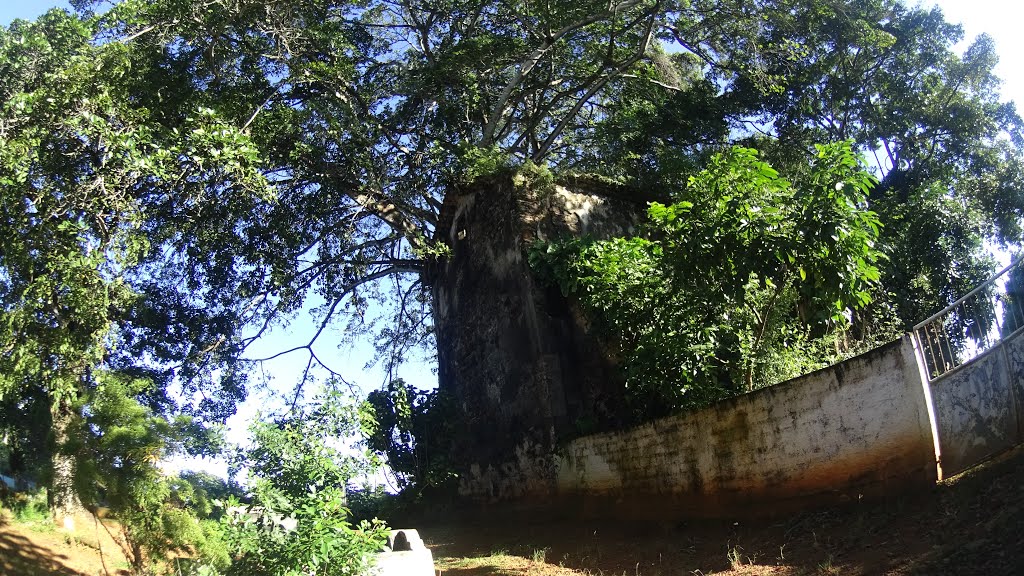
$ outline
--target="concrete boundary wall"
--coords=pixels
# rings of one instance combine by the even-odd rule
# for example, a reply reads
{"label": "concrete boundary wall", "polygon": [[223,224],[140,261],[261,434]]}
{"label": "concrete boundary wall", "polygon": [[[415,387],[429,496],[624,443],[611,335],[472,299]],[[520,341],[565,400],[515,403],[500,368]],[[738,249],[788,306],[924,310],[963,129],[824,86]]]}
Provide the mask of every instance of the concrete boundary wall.
{"label": "concrete boundary wall", "polygon": [[940,464],[940,477],[949,477],[1019,444],[1024,440],[1021,402],[1024,397],[1024,331],[1018,331],[978,357],[937,378],[929,384],[935,415],[936,448]]}
{"label": "concrete boundary wall", "polygon": [[769,513],[780,508],[797,508],[815,501],[828,502],[846,501],[894,489],[934,485],[937,476],[935,446],[925,383],[911,337],[905,338],[825,369],[698,410],[661,419],[632,429],[577,438],[566,445],[556,457],[556,493],[561,502],[597,503],[603,512],[619,516],[717,515],[734,511]]}

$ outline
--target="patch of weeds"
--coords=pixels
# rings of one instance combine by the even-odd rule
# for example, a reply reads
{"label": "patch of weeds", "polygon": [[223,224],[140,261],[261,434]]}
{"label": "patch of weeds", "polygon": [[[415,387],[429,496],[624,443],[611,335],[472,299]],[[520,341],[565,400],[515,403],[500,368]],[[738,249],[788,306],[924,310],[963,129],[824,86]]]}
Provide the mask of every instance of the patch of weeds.
{"label": "patch of weeds", "polygon": [[738,546],[733,546],[727,545],[727,558],[731,567],[736,569],[743,565],[743,560],[742,547]]}
{"label": "patch of weeds", "polygon": [[474,568],[474,567],[481,562],[479,558],[437,558],[435,561],[435,568],[441,570],[442,572],[450,570],[466,570]]}
{"label": "patch of weeds", "polygon": [[585,565],[589,564],[591,565],[595,565],[601,561],[602,557],[602,547],[589,543],[583,546],[582,546],[579,552],[580,562]]}
{"label": "patch of weeds", "polygon": [[546,548],[534,549],[531,556],[533,561],[539,563],[546,563],[546,556],[550,548]]}
{"label": "patch of weeds", "polygon": [[567,553],[563,553],[562,557],[559,561],[558,563],[559,567],[565,567],[566,563],[568,563],[570,559],[570,555]]}
{"label": "patch of weeds", "polygon": [[751,565],[755,564],[758,554],[749,555],[744,553],[744,549],[738,545],[727,544],[727,559],[732,569],[737,569],[745,565]]}
{"label": "patch of weeds", "polygon": [[50,520],[50,516],[46,493],[45,489],[40,489],[33,492],[15,494],[8,502],[7,506],[11,511],[16,522],[24,524],[37,531],[51,531],[55,528]]}
{"label": "patch of weeds", "polygon": [[817,565],[818,573],[822,575],[831,576],[840,574],[841,570],[834,564],[834,557],[830,552],[824,560],[823,560]]}

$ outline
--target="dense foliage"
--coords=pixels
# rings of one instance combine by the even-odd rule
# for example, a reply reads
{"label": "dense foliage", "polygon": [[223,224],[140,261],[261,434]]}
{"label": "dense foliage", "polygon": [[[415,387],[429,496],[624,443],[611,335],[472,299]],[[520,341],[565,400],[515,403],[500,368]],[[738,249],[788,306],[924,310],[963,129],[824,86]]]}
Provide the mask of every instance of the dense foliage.
{"label": "dense foliage", "polygon": [[394,379],[382,390],[371,392],[366,401],[373,418],[367,441],[368,448],[385,457],[390,469],[395,475],[398,489],[413,487],[420,491],[444,486],[454,479],[456,466],[452,459],[450,447],[455,428],[453,420],[456,415],[451,399],[439,390],[422,391],[400,379]]}
{"label": "dense foliage", "polygon": [[[33,23],[20,21],[0,31],[0,133],[0,336],[0,402],[20,411],[45,406],[43,422],[49,422],[49,441],[18,447],[25,451],[50,453],[53,462],[47,471],[54,508],[67,512],[77,506],[74,452],[76,430],[83,429],[88,404],[104,387],[100,373],[114,373],[143,385],[124,390],[154,414],[173,419],[182,413],[193,415],[199,427],[224,420],[244,393],[236,363],[213,370],[218,357],[237,345],[237,305],[199,277],[213,270],[218,277],[234,276],[231,264],[197,257],[188,272],[175,263],[187,254],[209,253],[205,247],[218,226],[222,235],[233,228],[229,221],[199,216],[212,209],[251,213],[253,201],[266,202],[273,196],[262,173],[254,169],[255,150],[239,132],[196,103],[185,104],[172,127],[154,120],[154,115],[176,113],[167,106],[144,105],[133,91],[161,66],[121,42],[98,42],[99,23],[54,10]],[[230,206],[216,196],[228,190],[233,194]],[[173,398],[168,388],[173,380],[182,394]],[[221,159],[213,166],[201,156],[208,153]],[[38,435],[18,434],[24,441],[38,441]]]}
{"label": "dense foliage", "polygon": [[706,169],[694,175],[669,205],[651,203],[645,228],[638,237],[595,241],[587,239],[538,244],[531,254],[532,264],[583,306],[606,341],[621,357],[635,411],[643,415],[694,406],[796,375],[833,359],[838,351],[822,344],[847,327],[852,311],[868,304],[880,277],[876,265],[883,257],[874,245],[880,231],[877,214],[867,209],[867,196],[874,182],[847,144],[820,146],[814,163],[791,182],[758,157],[757,151],[737,147],[712,157]]}
{"label": "dense foliage", "polygon": [[354,476],[371,472],[370,459],[341,445],[344,439],[357,436],[362,425],[358,407],[335,393],[329,393],[314,400],[310,405],[283,418],[256,422],[252,427],[253,445],[239,454],[235,462],[247,469],[251,503],[242,509],[236,500],[228,500],[228,512],[222,520],[229,549],[234,558],[226,574],[281,576],[361,576],[372,561],[371,554],[382,550],[387,538],[387,528],[377,519],[352,526],[346,500],[346,488]]}
{"label": "dense foliage", "polygon": [[94,375],[97,385],[86,397],[79,397],[77,411],[83,415],[83,428],[70,435],[69,448],[73,449],[79,464],[76,471],[77,494],[88,509],[95,514],[101,509],[116,522],[95,518],[94,522],[108,531],[121,550],[135,574],[148,573],[174,556],[201,556],[218,565],[226,564],[228,559],[213,522],[203,522],[212,512],[210,503],[188,478],[166,473],[158,466],[161,461],[190,449],[194,453],[214,454],[222,443],[217,430],[204,429],[193,422],[191,417],[181,415],[171,421],[135,400],[140,390],[151,386],[144,380],[127,378],[117,373],[99,372]]}

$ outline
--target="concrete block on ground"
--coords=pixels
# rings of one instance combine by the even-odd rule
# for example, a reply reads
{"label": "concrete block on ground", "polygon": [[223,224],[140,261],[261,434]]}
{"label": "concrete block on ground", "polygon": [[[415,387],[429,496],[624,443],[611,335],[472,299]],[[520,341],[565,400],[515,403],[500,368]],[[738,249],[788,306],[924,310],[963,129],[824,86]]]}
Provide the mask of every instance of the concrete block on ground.
{"label": "concrete block on ground", "polygon": [[396,529],[389,532],[387,550],[378,554],[375,568],[373,574],[377,576],[435,576],[432,555],[429,549],[425,546],[416,529]]}

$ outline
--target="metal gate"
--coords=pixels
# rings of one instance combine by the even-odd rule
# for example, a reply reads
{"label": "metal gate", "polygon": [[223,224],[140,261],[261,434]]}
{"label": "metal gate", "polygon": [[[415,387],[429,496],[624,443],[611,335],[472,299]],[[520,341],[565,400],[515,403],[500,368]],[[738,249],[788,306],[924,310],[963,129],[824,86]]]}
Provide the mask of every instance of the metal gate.
{"label": "metal gate", "polygon": [[979,463],[1024,441],[1022,421],[1024,392],[1024,287],[1024,259],[1011,264],[949,307],[916,326],[913,332],[925,374],[927,391],[931,398],[931,406],[941,478],[950,476]]}

